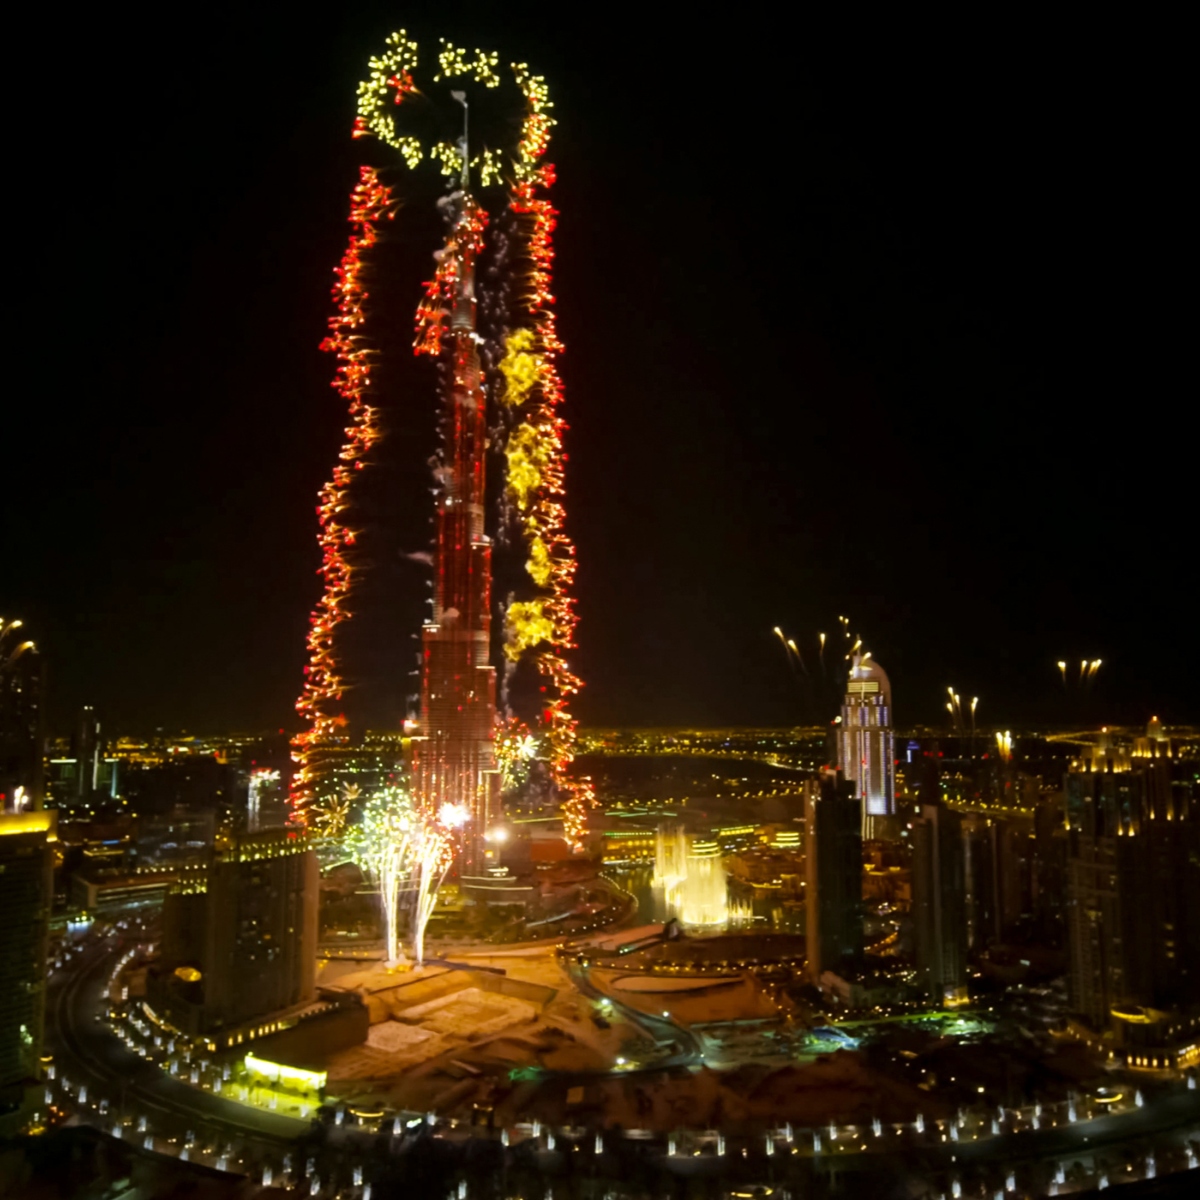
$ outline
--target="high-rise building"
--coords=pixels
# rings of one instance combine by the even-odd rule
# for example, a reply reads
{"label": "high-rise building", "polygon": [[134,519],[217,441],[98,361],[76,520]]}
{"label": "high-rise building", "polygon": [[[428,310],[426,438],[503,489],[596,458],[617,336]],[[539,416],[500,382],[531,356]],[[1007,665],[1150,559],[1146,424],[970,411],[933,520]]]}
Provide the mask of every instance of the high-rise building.
{"label": "high-rise building", "polygon": [[53,811],[37,810],[0,814],[0,1136],[10,1136],[19,1131],[38,1103],[44,1022],[44,1002],[49,924],[53,900],[53,862],[48,840],[54,833]]}
{"label": "high-rise building", "polygon": [[1034,833],[1031,890],[1031,908],[1037,935],[1048,944],[1059,946],[1065,944],[1065,925],[1068,834],[1063,821],[1063,798],[1060,793],[1048,795],[1039,802],[1034,814]]}
{"label": "high-rise building", "polygon": [[43,807],[43,767],[44,741],[42,687],[42,661],[33,642],[22,637],[22,621],[6,621],[0,616],[0,813],[39,810]]}
{"label": "high-rise building", "polygon": [[136,821],[135,851],[138,868],[166,870],[203,866],[210,858],[217,834],[217,812],[214,806],[178,803],[163,813],[142,813]]}
{"label": "high-rise building", "polygon": [[1067,775],[1065,782],[1066,819],[1068,824],[1067,905],[1071,1007],[1096,1031],[1110,1026],[1114,1013],[1136,1007],[1168,1011],[1200,1004],[1200,916],[1195,899],[1200,895],[1200,800],[1192,775],[1183,764],[1160,758],[1130,759],[1123,756],[1095,756]]}
{"label": "high-rise building", "polygon": [[1031,917],[1034,862],[1034,841],[1032,821],[1022,817],[995,818],[975,814],[963,819],[965,907],[968,949],[981,950],[1002,939],[1021,919]]}
{"label": "high-rise building", "polygon": [[967,929],[964,838],[961,815],[938,802],[924,802],[913,825],[914,843],[912,882],[912,901],[914,936],[918,976],[930,997],[941,1004],[953,1005],[966,999],[966,979]]}
{"label": "high-rise building", "polygon": [[220,839],[207,866],[183,874],[164,902],[162,952],[153,997],[175,1024],[190,1032],[212,1032],[234,1028],[253,1019],[304,1005],[314,999],[317,938],[318,865],[303,833],[291,827]]}
{"label": "high-rise building", "polygon": [[80,712],[73,748],[77,764],[76,783],[76,802],[82,806],[88,804],[98,787],[102,747],[100,724],[92,705],[85,705]]}
{"label": "high-rise building", "polygon": [[863,836],[875,836],[885,823],[879,820],[895,814],[895,763],[891,689],[887,674],[869,653],[865,652],[853,658],[841,711],[841,719],[838,731],[838,766],[846,778],[854,782],[863,806]]}
{"label": "high-rise building", "polygon": [[418,802],[434,813],[453,805],[464,825],[459,870],[464,875],[483,875],[491,853],[485,838],[499,816],[500,781],[494,747],[496,676],[490,661],[491,540],[485,533],[485,465],[488,441],[486,404],[476,330],[475,265],[479,211],[464,181],[453,198],[458,218],[445,253],[457,256],[456,292],[444,346],[443,457],[437,469],[438,493],[434,563],[434,610],[422,633],[422,693],[418,736],[413,737],[413,777]]}
{"label": "high-rise building", "polygon": [[818,983],[823,972],[837,969],[861,957],[863,946],[863,897],[862,808],[852,781],[845,779],[840,772],[825,772],[806,786],[806,904],[808,965],[812,983]]}

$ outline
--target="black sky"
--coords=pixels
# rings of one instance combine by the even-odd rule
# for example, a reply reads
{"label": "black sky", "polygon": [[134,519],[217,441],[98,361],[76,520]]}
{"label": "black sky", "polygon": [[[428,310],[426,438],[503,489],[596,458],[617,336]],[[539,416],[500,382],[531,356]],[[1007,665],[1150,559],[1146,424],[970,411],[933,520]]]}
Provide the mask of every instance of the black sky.
{"label": "black sky", "polygon": [[[314,498],[333,461],[343,417],[320,342],[361,145],[348,138],[360,70],[391,28],[495,47],[547,74],[557,105],[557,273],[570,437],[570,524],[579,549],[581,716],[587,723],[782,722],[808,720],[770,630],[777,622],[806,646],[845,612],[891,675],[900,721],[937,720],[947,683],[981,699],[980,719],[1011,723],[1077,718],[1196,720],[1195,693],[1176,656],[1194,626],[1196,533],[1190,267],[1185,263],[1182,89],[1162,54],[1170,29],[992,25],[979,13],[954,26],[826,29],[798,11],[746,4],[687,26],[613,6],[457,6],[447,22],[430,6],[349,4],[301,15],[295,7],[202,8],[154,18],[108,9],[74,28],[72,66],[32,89],[16,129],[7,236],[13,318],[5,439],[0,614],[23,616],[48,657],[55,719],[90,701],[118,728],[292,727],[308,613],[317,595]],[[402,559],[423,493],[433,395],[380,398],[390,412],[371,515],[380,539],[354,658],[357,712],[374,725],[399,719],[423,581]],[[1055,659],[1103,658],[1090,713],[1072,711],[1056,686]],[[49,16],[29,45],[62,39]],[[401,296],[392,313],[398,330],[412,317]]]}

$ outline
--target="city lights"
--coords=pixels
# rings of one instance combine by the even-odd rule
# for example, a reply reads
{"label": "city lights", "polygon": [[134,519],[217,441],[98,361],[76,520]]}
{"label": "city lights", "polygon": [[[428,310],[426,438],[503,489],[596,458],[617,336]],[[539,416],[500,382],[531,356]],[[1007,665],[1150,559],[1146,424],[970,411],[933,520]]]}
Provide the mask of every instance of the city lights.
{"label": "city lights", "polygon": [[[320,581],[301,597],[303,656],[293,624],[295,545],[240,512],[224,513],[220,557],[247,569],[280,612],[217,611],[225,575],[182,572],[189,623],[148,625],[157,675],[126,663],[120,642],[165,590],[123,547],[138,540],[151,556],[187,515],[172,502],[143,527],[81,509],[70,438],[13,442],[66,500],[47,575],[72,623],[37,602],[0,627],[0,1173],[57,1195],[86,1184],[352,1200],[406,1193],[474,1197],[907,1195],[976,1200],[1073,1194],[1198,1170],[1200,1159],[1200,732],[1081,598],[1186,587],[1186,576],[1098,520],[1069,469],[1075,508],[1055,525],[1035,457],[1004,432],[1005,471],[991,481],[986,400],[1045,374],[1004,369],[976,345],[1005,323],[972,322],[944,371],[925,371],[913,330],[945,343],[936,288],[874,285],[879,238],[851,239],[878,172],[821,173],[828,135],[805,131],[810,201],[759,228],[744,198],[664,205],[659,174],[695,191],[687,120],[645,135],[611,90],[640,83],[610,51],[568,57],[593,114],[572,112],[558,192],[550,136],[560,133],[546,80],[510,54],[396,31],[368,62],[342,161],[316,165],[352,189],[320,335],[277,304],[301,351],[268,377],[247,357],[237,382],[276,378],[301,414],[314,363],[330,439],[315,467],[287,429],[276,470],[248,474],[242,446],[221,476],[317,499],[298,519]],[[559,330],[583,321],[580,493],[576,494]],[[561,310],[554,293],[558,195],[570,195],[572,268],[601,281]],[[39,650],[73,631],[89,652],[60,675],[93,691],[66,709]],[[207,408],[217,389],[194,387],[173,434],[212,420],[206,455],[239,430]],[[577,245],[598,234],[611,183],[631,253]],[[990,482],[1012,513],[999,532],[976,500]],[[775,262],[800,229],[803,288]],[[936,464],[968,475],[959,504],[940,494]],[[1145,526],[1188,537],[1154,493]],[[1142,553],[1129,564],[1078,540],[1098,524],[1105,544]],[[285,195],[294,153],[274,147],[273,195]],[[262,324],[236,353],[294,344]],[[215,272],[225,306],[259,281]],[[118,702],[149,682],[165,690],[160,709]],[[318,243],[311,204],[279,223]],[[131,611],[118,627],[92,620],[114,597]],[[82,461],[110,487],[119,473],[99,452]],[[744,128],[792,110],[757,99]],[[91,603],[98,564],[120,584]],[[112,562],[84,553],[93,523]],[[937,233],[948,206],[914,206]],[[280,55],[280,70],[297,76],[312,56]],[[593,125],[602,102],[622,134]],[[276,430],[281,408],[252,416]]]}

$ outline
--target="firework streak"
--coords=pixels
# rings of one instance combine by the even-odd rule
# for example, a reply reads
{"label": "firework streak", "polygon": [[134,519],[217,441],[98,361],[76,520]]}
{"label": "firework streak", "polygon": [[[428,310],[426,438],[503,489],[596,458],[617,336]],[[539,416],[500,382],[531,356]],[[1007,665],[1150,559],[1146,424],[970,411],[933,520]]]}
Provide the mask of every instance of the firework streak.
{"label": "firework streak", "polygon": [[454,858],[454,838],[449,830],[426,818],[419,826],[413,845],[415,864],[415,890],[413,914],[413,955],[419,965],[423,965],[425,931],[436,904],[438,891]]}
{"label": "firework streak", "polygon": [[423,963],[425,929],[436,904],[437,892],[454,858],[454,826],[439,815],[420,811],[407,788],[389,785],[373,793],[346,839],[345,849],[378,886],[384,920],[387,961],[395,964],[403,959],[399,930],[403,896],[407,890],[412,892],[411,930],[414,956],[418,964]]}
{"label": "firework streak", "polygon": [[574,546],[565,530],[563,435],[567,426],[558,413],[564,393],[556,362],[563,348],[557,333],[552,290],[553,234],[557,213],[543,193],[555,182],[553,166],[539,163],[549,144],[551,121],[546,83],[521,64],[512,68],[527,105],[508,203],[524,235],[524,252],[529,262],[520,326],[508,336],[499,369],[504,381],[502,401],[516,411],[518,423],[511,429],[505,448],[508,499],[515,509],[526,542],[528,574],[541,594],[533,600],[512,602],[507,610],[505,654],[512,662],[531,654],[543,680],[542,721],[552,780],[563,801],[564,832],[568,842],[578,847],[586,827],[586,813],[595,799],[590,781],[571,778],[567,772],[574,758],[577,724],[567,704],[583,683],[568,667],[565,655],[573,646],[577,618],[570,589],[576,567]]}
{"label": "firework streak", "polygon": [[331,478],[320,491],[317,510],[324,591],[311,616],[304,688],[295,706],[309,727],[293,739],[293,758],[297,765],[290,793],[295,818],[306,825],[316,797],[316,748],[334,739],[346,718],[332,711],[344,692],[334,633],[348,614],[345,606],[351,589],[352,567],[347,555],[355,542],[355,532],[344,522],[353,479],[379,435],[376,409],[365,400],[370,386],[370,352],[359,333],[365,322],[364,252],[377,242],[377,221],[393,215],[390,189],[380,183],[373,168],[361,167],[360,178],[351,195],[350,220],[353,231],[337,271],[333,293],[338,309],[329,321],[330,333],[320,347],[336,355],[337,367],[332,385],[347,403],[350,422]]}
{"label": "firework streak", "polygon": [[384,918],[387,960],[394,963],[401,959],[399,927],[401,889],[413,873],[415,844],[418,839],[417,822],[410,796],[404,788],[389,786],[379,790],[371,797],[346,841],[346,850],[368,873],[379,889],[380,902]]}

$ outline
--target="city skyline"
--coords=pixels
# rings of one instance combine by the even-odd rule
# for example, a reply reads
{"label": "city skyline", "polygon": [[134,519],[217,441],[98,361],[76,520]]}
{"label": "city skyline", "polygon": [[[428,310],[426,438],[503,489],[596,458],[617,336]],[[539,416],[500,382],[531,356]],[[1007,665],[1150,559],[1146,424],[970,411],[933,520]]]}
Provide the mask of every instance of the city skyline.
{"label": "city skyline", "polygon": [[[1200,1157],[1200,728],[1175,634],[1189,628],[1190,479],[1165,457],[1186,405],[1157,344],[1137,197],[1165,228],[1124,126],[1102,120],[1128,76],[1082,91],[1092,61],[989,36],[961,50],[940,24],[926,63],[889,37],[877,68],[860,33],[847,43],[742,13],[722,27],[651,14],[630,32],[581,10],[487,10],[470,2],[445,24],[364,5],[270,28],[257,11],[195,27],[153,79],[120,68],[166,31],[106,25],[92,51],[114,46],[75,131],[68,186],[37,188],[53,231],[28,279],[41,353],[40,398],[6,415],[10,506],[0,613],[0,1189],[301,1194],[318,1199],[727,1196],[1012,1197],[1192,1194]],[[136,94],[142,122],[122,126],[119,108]],[[66,319],[103,280],[103,302]]]}

